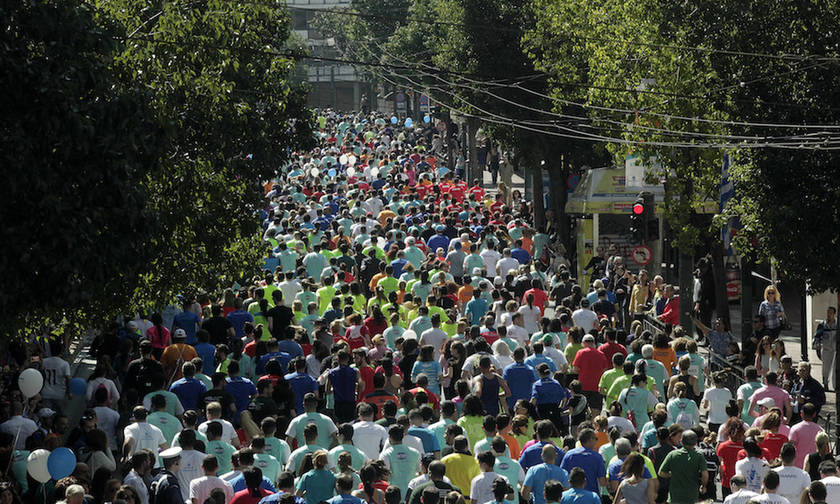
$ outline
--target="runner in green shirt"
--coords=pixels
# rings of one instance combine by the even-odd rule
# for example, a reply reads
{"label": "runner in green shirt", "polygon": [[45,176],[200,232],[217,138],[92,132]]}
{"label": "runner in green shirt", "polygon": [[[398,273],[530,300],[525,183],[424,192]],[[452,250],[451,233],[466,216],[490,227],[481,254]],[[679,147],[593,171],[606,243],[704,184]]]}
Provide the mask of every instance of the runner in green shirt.
{"label": "runner in green shirt", "polygon": [[708,482],[708,472],[704,456],[695,450],[698,440],[697,434],[690,430],[683,432],[681,448],[668,453],[660,467],[659,474],[660,478],[670,478],[668,502],[673,504],[694,503],[698,501],[700,495],[706,492],[705,486]]}

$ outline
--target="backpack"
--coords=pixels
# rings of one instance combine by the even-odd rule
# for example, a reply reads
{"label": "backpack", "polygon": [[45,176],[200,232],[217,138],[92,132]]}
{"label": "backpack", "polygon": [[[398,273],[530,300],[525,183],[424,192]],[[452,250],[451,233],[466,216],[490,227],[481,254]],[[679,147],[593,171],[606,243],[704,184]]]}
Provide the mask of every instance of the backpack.
{"label": "backpack", "polygon": [[100,382],[96,387],[91,397],[95,398],[96,394],[100,389],[104,389],[106,391],[107,399],[107,405],[111,403],[110,391],[104,382]]}
{"label": "backpack", "polygon": [[686,408],[687,406],[685,402],[681,402],[677,404],[677,405],[680,410],[676,418],[675,423],[679,424],[685,429],[691,429],[694,423],[693,419],[691,415],[687,413]]}

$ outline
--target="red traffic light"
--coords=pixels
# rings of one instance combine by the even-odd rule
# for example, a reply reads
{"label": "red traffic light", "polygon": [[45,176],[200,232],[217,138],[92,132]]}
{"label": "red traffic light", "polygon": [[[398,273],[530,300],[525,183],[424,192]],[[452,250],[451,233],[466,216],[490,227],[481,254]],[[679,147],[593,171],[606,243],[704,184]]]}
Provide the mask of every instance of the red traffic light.
{"label": "red traffic light", "polygon": [[641,215],[644,213],[645,209],[644,204],[640,203],[635,203],[632,208],[633,213],[636,215]]}

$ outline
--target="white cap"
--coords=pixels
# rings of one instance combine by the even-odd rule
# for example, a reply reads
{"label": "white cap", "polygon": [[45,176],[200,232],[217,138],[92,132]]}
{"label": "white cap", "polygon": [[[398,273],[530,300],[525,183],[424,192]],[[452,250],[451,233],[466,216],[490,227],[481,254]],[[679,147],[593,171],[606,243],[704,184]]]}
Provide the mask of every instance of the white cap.
{"label": "white cap", "polygon": [[175,330],[174,334],[174,338],[186,338],[186,333],[184,329],[180,328],[179,328]]}
{"label": "white cap", "polygon": [[772,408],[776,406],[774,399],[769,397],[765,397],[758,401],[757,403],[759,406],[763,406],[767,408]]}
{"label": "white cap", "polygon": [[177,457],[181,456],[182,448],[178,447],[172,447],[160,452],[160,457],[163,459],[168,459]]}

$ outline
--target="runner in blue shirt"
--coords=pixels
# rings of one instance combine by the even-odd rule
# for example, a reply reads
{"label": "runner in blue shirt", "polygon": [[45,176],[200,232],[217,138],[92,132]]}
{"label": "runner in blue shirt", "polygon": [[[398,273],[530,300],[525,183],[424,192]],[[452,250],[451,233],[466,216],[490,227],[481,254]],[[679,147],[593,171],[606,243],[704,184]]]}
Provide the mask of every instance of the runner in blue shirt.
{"label": "runner in blue shirt", "polygon": [[361,499],[352,495],[351,494],[354,484],[353,477],[348,474],[342,474],[336,478],[335,488],[337,495],[327,500],[327,504],[366,504]]}
{"label": "runner in blue shirt", "polygon": [[532,467],[540,464],[543,460],[543,448],[549,446],[553,448],[555,455],[552,459],[557,466],[564,457],[563,451],[552,443],[549,439],[555,432],[554,424],[549,420],[540,420],[535,423],[534,428],[537,435],[538,442],[533,444],[521,452],[519,461],[524,470],[527,471]]}
{"label": "runner in blue shirt", "polygon": [[515,362],[507,366],[503,371],[502,377],[507,382],[511,392],[511,396],[507,398],[509,410],[513,412],[516,401],[522,399],[530,401],[533,383],[538,380],[538,376],[533,368],[524,363],[525,355],[525,349],[521,347],[517,347],[513,352]]}
{"label": "runner in blue shirt", "polygon": [[172,384],[169,390],[177,396],[184,410],[199,410],[205,407],[203,403],[199,404],[201,395],[207,391],[206,385],[194,377],[196,370],[195,365],[191,362],[185,362],[182,367],[184,377]]}
{"label": "runner in blue shirt", "polygon": [[304,413],[303,400],[306,393],[311,392],[317,393],[319,388],[316,380],[307,374],[306,369],[307,365],[305,359],[297,357],[294,361],[295,372],[285,375],[285,379],[289,384],[294,395],[295,407],[294,405],[296,415]]}
{"label": "runner in blue shirt", "polygon": [[572,449],[564,455],[561,466],[568,471],[575,467],[582,468],[585,473],[585,489],[597,494],[599,491],[599,485],[606,486],[606,468],[605,463],[602,457],[594,448],[597,442],[597,437],[593,429],[582,429],[579,436],[580,447]]}
{"label": "runner in blue shirt", "polygon": [[574,467],[570,473],[569,480],[572,488],[563,492],[560,504],[601,504],[601,499],[598,493],[586,489],[588,482],[587,476],[585,471],[578,467]]}
{"label": "runner in blue shirt", "polygon": [[541,455],[543,463],[536,465],[528,469],[522,487],[522,496],[524,502],[528,502],[531,495],[533,494],[533,504],[546,504],[546,499],[545,495],[546,483],[551,480],[559,481],[563,487],[569,488],[569,475],[566,470],[556,465],[556,452],[551,445],[544,445],[541,450]]}
{"label": "runner in blue shirt", "polygon": [[257,394],[257,390],[253,383],[249,379],[240,377],[239,374],[240,369],[238,361],[232,360],[228,365],[228,372],[229,376],[226,380],[225,391],[229,393],[233,396],[236,409],[234,417],[234,423],[238,423],[241,412],[247,409],[252,398]]}

